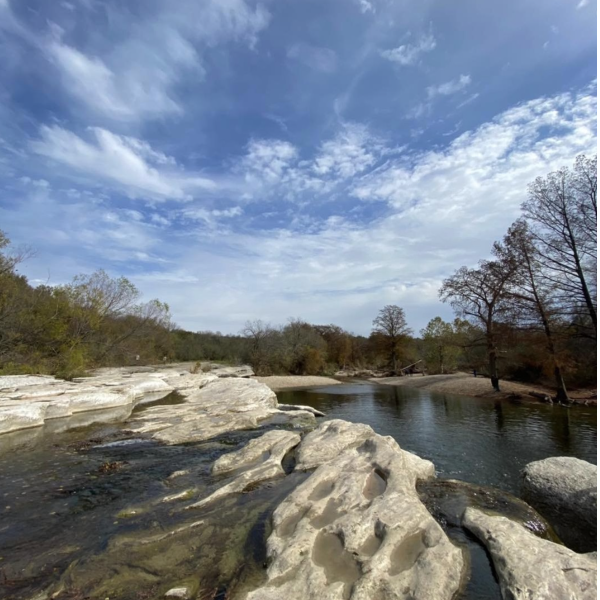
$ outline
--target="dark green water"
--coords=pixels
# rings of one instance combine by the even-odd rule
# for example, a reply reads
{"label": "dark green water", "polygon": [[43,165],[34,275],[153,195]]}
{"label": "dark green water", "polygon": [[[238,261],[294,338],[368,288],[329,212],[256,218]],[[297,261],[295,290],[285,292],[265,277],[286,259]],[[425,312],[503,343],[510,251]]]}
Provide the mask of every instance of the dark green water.
{"label": "dark green water", "polygon": [[336,418],[369,424],[379,434],[392,436],[402,448],[413,452],[435,464],[439,477],[452,478],[483,485],[490,485],[518,494],[520,470],[529,462],[553,456],[574,456],[596,464],[597,449],[597,408],[580,406],[569,408],[538,403],[520,403],[437,394],[420,390],[367,383],[357,383],[307,390],[280,392],[277,397],[281,403],[305,404],[325,412],[328,419]]}

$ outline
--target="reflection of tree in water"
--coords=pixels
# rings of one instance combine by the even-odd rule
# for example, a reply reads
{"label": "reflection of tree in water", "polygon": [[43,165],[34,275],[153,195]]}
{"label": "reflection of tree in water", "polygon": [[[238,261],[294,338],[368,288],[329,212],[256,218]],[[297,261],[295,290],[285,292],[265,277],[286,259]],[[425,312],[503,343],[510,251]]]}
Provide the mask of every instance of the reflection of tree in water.
{"label": "reflection of tree in water", "polygon": [[558,449],[563,453],[571,455],[573,451],[572,447],[571,424],[571,409],[555,406],[552,411],[550,421],[550,428],[553,441],[556,443]]}
{"label": "reflection of tree in water", "polygon": [[505,425],[505,422],[503,409],[502,402],[496,401],[493,408],[495,419],[496,427],[499,433],[503,433]]}

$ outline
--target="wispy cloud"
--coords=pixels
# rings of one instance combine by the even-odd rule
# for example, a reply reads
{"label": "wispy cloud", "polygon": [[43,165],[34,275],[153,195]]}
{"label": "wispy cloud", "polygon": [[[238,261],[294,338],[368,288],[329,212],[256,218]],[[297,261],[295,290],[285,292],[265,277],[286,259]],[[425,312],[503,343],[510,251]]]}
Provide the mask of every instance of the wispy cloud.
{"label": "wispy cloud", "polygon": [[101,128],[89,128],[93,141],[86,141],[72,132],[57,126],[43,126],[40,131],[40,138],[30,143],[31,151],[71,168],[76,172],[97,177],[101,181],[120,185],[132,198],[147,197],[155,199],[186,199],[191,190],[213,190],[216,186],[214,182],[202,176],[188,174],[178,170],[174,160],[159,152],[154,151],[147,143],[134,138],[117,135]]}
{"label": "wispy cloud", "polygon": [[414,44],[403,44],[393,49],[381,51],[381,56],[394,63],[404,66],[410,66],[415,65],[423,54],[433,51],[436,47],[436,41],[432,33],[430,32],[420,37]]}
{"label": "wispy cloud", "polygon": [[455,94],[463,90],[471,84],[471,76],[462,74],[457,78],[435,86],[431,86],[427,88],[427,95],[430,100],[438,96],[447,96]]}
{"label": "wispy cloud", "polygon": [[335,52],[328,48],[318,47],[303,43],[296,43],[289,47],[287,51],[287,57],[298,61],[312,69],[326,73],[331,73],[336,70],[337,62],[337,56]]}

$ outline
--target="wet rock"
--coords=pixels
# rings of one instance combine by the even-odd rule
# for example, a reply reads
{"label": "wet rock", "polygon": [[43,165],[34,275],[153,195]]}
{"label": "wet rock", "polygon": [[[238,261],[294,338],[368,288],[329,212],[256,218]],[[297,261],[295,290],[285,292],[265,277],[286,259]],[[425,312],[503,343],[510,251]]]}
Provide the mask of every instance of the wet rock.
{"label": "wet rock", "polygon": [[560,541],[550,525],[537,511],[520,499],[498,488],[477,485],[452,479],[431,479],[418,482],[417,489],[422,500],[436,520],[446,526],[456,528],[462,528],[462,518],[466,509],[472,506],[485,512],[494,512],[507,516],[513,521],[518,522],[537,536],[556,542]]}
{"label": "wet rock", "polygon": [[322,417],[326,417],[325,413],[322,412],[312,407],[305,405],[298,405],[286,404],[284,405],[279,405],[280,409],[285,411],[290,410],[306,411],[311,413],[315,416]]}
{"label": "wet rock", "polygon": [[[314,468],[336,457],[344,450],[358,446],[376,434],[367,424],[353,423],[338,419],[325,422],[306,436],[298,450],[296,470],[306,470]],[[420,479],[427,479],[435,476],[435,467],[432,463],[400,448],[393,438],[389,436],[384,438],[390,446],[404,455],[404,463],[413,481]]]}
{"label": "wet rock", "polygon": [[553,457],[530,463],[523,470],[521,476],[521,494],[524,500],[539,511],[552,525],[561,539],[570,547],[579,552],[588,552],[596,550],[597,522],[597,466],[573,457]]}
{"label": "wet rock", "polygon": [[218,459],[213,465],[211,470],[213,474],[221,474],[239,469],[243,469],[272,460],[279,463],[290,449],[299,444],[301,439],[299,434],[291,432],[278,430],[274,430],[268,432],[261,436],[252,440],[238,451],[225,454]]}
{"label": "wet rock", "polygon": [[[336,444],[332,431],[328,428],[326,453],[330,457],[332,446],[342,452],[323,464],[278,506],[273,517],[273,531],[268,540],[267,550],[270,561],[265,586],[247,594],[246,600],[303,600],[307,598],[363,600],[409,598],[421,600],[452,599],[459,590],[463,571],[463,552],[452,544],[418,498],[405,454],[387,439],[372,432],[369,438],[357,440],[340,421],[335,426],[341,438],[350,444]],[[300,446],[314,443],[307,436]]]}
{"label": "wet rock", "polygon": [[300,443],[301,438],[299,434],[291,432],[273,430],[253,440],[240,450],[220,457],[214,464],[212,470],[214,474],[219,474],[233,471],[240,472],[229,484],[221,487],[209,496],[187,507],[188,508],[199,508],[228,495],[242,492],[250,486],[285,474],[282,463],[287,452]]}
{"label": "wet rock", "polygon": [[507,600],[588,600],[596,599],[596,588],[597,566],[595,561],[586,555],[578,554],[561,545],[537,537],[520,525],[502,516],[493,516],[473,508],[467,508],[463,518],[463,525],[481,540],[491,555],[499,581],[503,598]]}

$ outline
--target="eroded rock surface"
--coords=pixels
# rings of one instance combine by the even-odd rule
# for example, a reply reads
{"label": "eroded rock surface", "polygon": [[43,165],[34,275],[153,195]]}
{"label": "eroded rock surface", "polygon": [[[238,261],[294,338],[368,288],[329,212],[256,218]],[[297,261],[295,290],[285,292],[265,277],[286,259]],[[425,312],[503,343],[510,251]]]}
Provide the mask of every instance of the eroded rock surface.
{"label": "eroded rock surface", "polygon": [[546,459],[529,463],[521,473],[521,494],[524,500],[539,511],[553,526],[561,539],[570,547],[579,552],[590,552],[596,550],[597,536],[597,466],[574,457],[552,457]]}
{"label": "eroded rock surface", "polygon": [[314,424],[315,419],[313,414],[305,411],[290,411],[286,412],[279,410],[275,394],[266,386],[251,379],[228,378],[212,381],[202,388],[186,394],[186,402],[176,407],[164,406],[153,407],[135,416],[130,422],[130,428],[139,433],[150,433],[154,439],[170,444],[203,441],[227,432],[255,428],[269,419],[280,417],[283,422],[289,423],[300,418],[308,425]]}
{"label": "eroded rock surface", "polygon": [[[312,598],[323,600],[381,600],[403,598],[424,600],[451,599],[460,588],[463,569],[463,551],[453,545],[419,499],[414,486],[414,472],[405,453],[391,439],[375,434],[366,426],[331,420],[305,437],[297,452],[304,467],[322,465],[278,506],[273,517],[273,531],[268,540],[267,549],[270,561],[266,585],[246,595],[247,600],[290,600]],[[318,444],[324,441],[322,458],[318,461],[316,454]]]}
{"label": "eroded rock surface", "polygon": [[502,596],[506,600],[596,600],[596,590],[597,565],[595,560],[587,555],[578,554],[561,545],[536,537],[521,525],[501,516],[493,516],[473,508],[467,508],[463,518],[463,524],[482,541],[491,555],[501,588]]}
{"label": "eroded rock surface", "polygon": [[[300,470],[306,470],[314,468],[331,460],[347,449],[356,447],[376,435],[373,429],[369,425],[352,423],[337,418],[324,423],[317,429],[307,435],[303,441],[298,451],[297,464],[296,468]],[[423,459],[409,452],[402,450],[392,437],[386,436],[388,443],[404,456],[404,464],[413,482],[418,479],[427,479],[435,476],[435,466],[429,461]]]}
{"label": "eroded rock surface", "polygon": [[[185,397],[190,397],[195,406],[187,411],[183,410],[180,418],[174,416],[172,409],[167,409],[161,413],[153,413],[152,430],[164,430],[175,424],[177,418],[181,424],[189,418],[191,413],[198,410],[198,403],[205,403],[207,408],[203,413],[204,417],[222,420],[222,428],[216,422],[211,429],[217,432],[227,430],[227,412],[247,414],[232,420],[239,422],[232,429],[255,426],[266,410],[273,409],[273,413],[279,414],[275,397],[266,387],[253,382],[256,387],[237,385],[238,376],[247,377],[252,373],[249,367],[221,367],[210,373],[193,374],[180,367],[167,367],[160,369],[148,367],[114,368],[101,369],[91,376],[78,378],[73,383],[46,376],[14,376],[0,377],[0,434],[41,426],[55,419],[72,419],[75,415],[88,412],[92,415],[86,420],[93,423],[95,413],[102,422],[102,412],[123,408],[125,413],[132,411],[136,404],[161,398],[175,391]],[[229,379],[220,386],[214,387],[210,395],[196,397],[197,392],[210,383],[218,381],[221,376]],[[184,434],[173,436],[165,434],[165,441],[187,441]],[[219,402],[225,409],[220,411],[217,406]],[[257,418],[250,416],[257,411]],[[289,420],[299,416],[290,415]]]}
{"label": "eroded rock surface", "polygon": [[231,494],[242,492],[249,486],[284,475],[282,462],[287,452],[299,444],[301,439],[299,433],[277,430],[273,430],[249,442],[245,447],[238,451],[224,455],[215,462],[212,468],[214,474],[237,472],[237,476],[229,483],[219,488],[209,496],[187,507],[189,509],[199,508]]}

